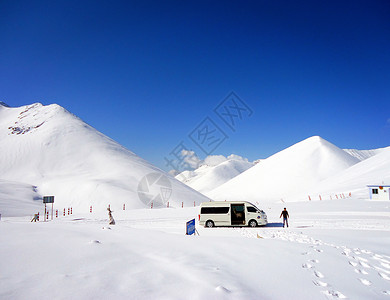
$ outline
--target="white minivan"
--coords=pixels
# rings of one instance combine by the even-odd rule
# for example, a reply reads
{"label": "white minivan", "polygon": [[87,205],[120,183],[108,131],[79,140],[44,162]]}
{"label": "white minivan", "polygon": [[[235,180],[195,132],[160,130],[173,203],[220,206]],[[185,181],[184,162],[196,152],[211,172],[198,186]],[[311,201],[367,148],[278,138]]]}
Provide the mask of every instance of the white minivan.
{"label": "white minivan", "polygon": [[259,225],[267,225],[267,216],[264,211],[260,210],[256,206],[249,202],[241,201],[215,201],[213,202],[204,202],[200,204],[199,225],[207,227],[222,226],[246,226],[255,227]]}

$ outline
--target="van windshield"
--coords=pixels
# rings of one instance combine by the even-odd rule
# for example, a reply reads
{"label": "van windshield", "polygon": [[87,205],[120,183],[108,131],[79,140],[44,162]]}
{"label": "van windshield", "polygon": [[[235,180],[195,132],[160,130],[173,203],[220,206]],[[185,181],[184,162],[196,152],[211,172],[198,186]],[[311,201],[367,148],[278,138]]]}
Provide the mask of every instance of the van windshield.
{"label": "van windshield", "polygon": [[248,203],[254,207],[257,211],[261,211],[259,208],[252,203],[248,202]]}

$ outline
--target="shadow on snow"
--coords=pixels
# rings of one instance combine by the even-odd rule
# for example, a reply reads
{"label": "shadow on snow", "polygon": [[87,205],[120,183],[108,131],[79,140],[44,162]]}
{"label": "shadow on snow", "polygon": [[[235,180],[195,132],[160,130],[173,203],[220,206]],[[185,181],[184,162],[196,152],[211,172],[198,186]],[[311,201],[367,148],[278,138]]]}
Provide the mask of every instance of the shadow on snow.
{"label": "shadow on snow", "polygon": [[283,227],[283,223],[279,222],[275,222],[271,223],[269,223],[264,227]]}

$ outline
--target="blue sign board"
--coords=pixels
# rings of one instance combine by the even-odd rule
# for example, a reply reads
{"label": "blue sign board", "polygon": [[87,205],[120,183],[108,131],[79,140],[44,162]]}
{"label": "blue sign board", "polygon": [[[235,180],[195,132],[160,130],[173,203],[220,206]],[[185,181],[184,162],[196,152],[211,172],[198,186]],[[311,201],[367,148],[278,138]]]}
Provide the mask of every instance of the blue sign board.
{"label": "blue sign board", "polygon": [[195,234],[195,219],[193,219],[189,221],[186,224],[186,235],[190,235]]}

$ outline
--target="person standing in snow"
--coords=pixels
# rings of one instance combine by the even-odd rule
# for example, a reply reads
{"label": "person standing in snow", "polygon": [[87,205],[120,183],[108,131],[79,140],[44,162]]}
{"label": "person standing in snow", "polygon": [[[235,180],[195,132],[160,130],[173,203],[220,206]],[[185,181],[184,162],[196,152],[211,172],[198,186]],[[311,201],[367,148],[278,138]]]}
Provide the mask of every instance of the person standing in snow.
{"label": "person standing in snow", "polygon": [[280,219],[283,215],[283,226],[284,228],[286,224],[288,228],[288,221],[289,215],[287,210],[286,209],[285,207],[280,216]]}
{"label": "person standing in snow", "polygon": [[31,222],[35,222],[39,221],[39,214],[34,214],[34,216],[32,220],[31,221]]}
{"label": "person standing in snow", "polygon": [[108,207],[107,210],[108,210],[109,220],[109,225],[115,225],[115,221],[112,215],[112,210],[111,212],[110,207]]}

